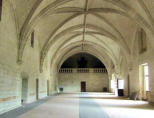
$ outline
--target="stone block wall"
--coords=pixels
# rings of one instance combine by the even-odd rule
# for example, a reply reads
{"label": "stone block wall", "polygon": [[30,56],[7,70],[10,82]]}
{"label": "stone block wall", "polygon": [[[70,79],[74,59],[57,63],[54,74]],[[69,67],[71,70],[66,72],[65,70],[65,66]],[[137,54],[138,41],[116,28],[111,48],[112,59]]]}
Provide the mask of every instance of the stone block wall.
{"label": "stone block wall", "polygon": [[21,94],[20,96],[21,92],[20,90],[21,88],[21,80],[17,71],[14,70],[10,67],[9,66],[0,64],[0,113],[5,112],[3,111],[7,111],[20,106],[21,104]]}
{"label": "stone block wall", "polygon": [[40,48],[36,35],[35,40],[34,48],[31,47],[30,42],[30,36],[26,44],[26,46],[24,50],[23,59],[22,57],[23,62],[20,64],[17,63],[18,43],[18,27],[17,22],[14,15],[11,7],[8,1],[3,0],[3,4],[2,19],[0,22],[0,114],[20,106],[22,105],[21,99],[22,101],[22,79],[28,79],[27,98],[25,102],[26,103],[30,103],[36,101],[36,79],[39,79],[39,89],[38,93],[39,99],[43,98],[47,96],[47,80],[49,80],[49,82],[53,82],[52,81],[50,77],[50,71],[48,67],[45,72],[41,73],[40,74],[39,67]]}
{"label": "stone block wall", "polygon": [[86,91],[89,92],[102,92],[104,87],[107,87],[109,90],[109,82],[108,75],[103,73],[59,73],[59,88],[63,88],[63,92],[80,92],[81,90],[80,85],[81,81],[85,81],[86,83]]}

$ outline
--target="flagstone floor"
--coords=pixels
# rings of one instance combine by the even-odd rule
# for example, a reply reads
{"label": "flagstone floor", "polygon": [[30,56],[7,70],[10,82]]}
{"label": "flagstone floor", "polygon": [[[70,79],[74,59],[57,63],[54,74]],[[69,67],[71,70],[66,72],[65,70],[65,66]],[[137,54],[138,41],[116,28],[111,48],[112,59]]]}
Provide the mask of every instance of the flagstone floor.
{"label": "flagstone floor", "polygon": [[143,101],[135,101],[129,100],[125,98],[119,98],[109,93],[66,93],[64,94],[60,94],[55,96],[49,97],[45,99],[25,106],[21,108],[16,109],[1,115],[0,114],[0,118],[154,118],[154,106],[149,105],[147,102]]}

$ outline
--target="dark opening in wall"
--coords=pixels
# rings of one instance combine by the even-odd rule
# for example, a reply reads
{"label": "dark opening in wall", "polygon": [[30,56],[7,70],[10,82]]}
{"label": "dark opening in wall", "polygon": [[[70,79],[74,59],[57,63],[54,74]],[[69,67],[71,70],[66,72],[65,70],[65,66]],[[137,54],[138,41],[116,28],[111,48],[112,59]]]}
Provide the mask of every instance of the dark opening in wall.
{"label": "dark opening in wall", "polygon": [[66,60],[64,62],[61,67],[62,68],[106,68],[105,66],[99,59],[92,55],[85,53],[80,53],[76,54],[70,57]]}
{"label": "dark opening in wall", "polygon": [[139,52],[140,54],[146,51],[147,49],[147,39],[146,32],[141,28],[138,33],[139,49]]}
{"label": "dark opening in wall", "polygon": [[34,30],[31,34],[31,47],[34,48]]}
{"label": "dark opening in wall", "polygon": [[0,0],[0,20],[1,22],[2,12],[2,4],[3,0]]}

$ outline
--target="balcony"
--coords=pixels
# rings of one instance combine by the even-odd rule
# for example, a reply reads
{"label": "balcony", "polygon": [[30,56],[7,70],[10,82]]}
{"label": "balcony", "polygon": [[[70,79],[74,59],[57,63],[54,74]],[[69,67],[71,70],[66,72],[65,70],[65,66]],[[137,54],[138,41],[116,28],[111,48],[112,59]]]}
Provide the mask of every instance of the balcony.
{"label": "balcony", "polygon": [[59,73],[107,73],[107,70],[104,68],[61,68],[59,71]]}

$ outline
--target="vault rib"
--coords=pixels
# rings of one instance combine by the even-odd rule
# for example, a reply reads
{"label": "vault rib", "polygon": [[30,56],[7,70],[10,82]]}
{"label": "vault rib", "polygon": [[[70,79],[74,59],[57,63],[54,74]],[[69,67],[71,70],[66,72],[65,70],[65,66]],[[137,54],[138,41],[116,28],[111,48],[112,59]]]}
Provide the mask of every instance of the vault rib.
{"label": "vault rib", "polygon": [[83,49],[85,38],[86,26],[86,22],[88,10],[88,0],[85,0],[85,7],[84,12],[85,12],[84,16],[83,27],[84,25],[83,30],[83,36],[82,43],[83,41],[82,46],[82,51]]}

